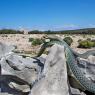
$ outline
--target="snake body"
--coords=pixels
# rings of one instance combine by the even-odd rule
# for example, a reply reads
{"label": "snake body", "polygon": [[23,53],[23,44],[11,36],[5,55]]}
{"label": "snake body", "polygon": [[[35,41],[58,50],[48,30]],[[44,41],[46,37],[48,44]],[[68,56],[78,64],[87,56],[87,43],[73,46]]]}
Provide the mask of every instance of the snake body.
{"label": "snake body", "polygon": [[[76,80],[81,86],[82,87],[81,90],[85,91],[86,90],[95,94],[95,83],[94,83],[87,78],[85,77],[83,73],[77,65],[76,63],[75,65],[76,61],[73,51],[72,53],[72,50],[65,41],[53,40],[49,41],[51,42],[45,42],[42,47],[38,55],[39,57],[46,48],[47,47],[52,45],[56,43],[56,44],[63,45],[65,49],[66,58],[67,62],[67,65],[74,76]],[[77,54],[77,56],[78,56],[82,55],[80,56],[83,57],[85,53],[83,54],[79,54],[81,55]],[[92,53],[88,52],[86,53],[89,55]]]}
{"label": "snake body", "polygon": [[[71,50],[75,57],[79,57],[82,58],[87,59],[89,55],[91,55],[95,56],[95,50],[90,50],[86,52],[81,54],[77,52],[70,48],[69,49]],[[56,41],[57,44],[59,42],[64,45],[64,42],[66,41],[64,41],[60,38],[56,36],[49,36],[51,35],[45,37],[49,39],[52,41]],[[43,52],[45,50],[47,43],[46,45],[46,41],[41,48],[37,56],[40,56]],[[67,44],[67,43],[66,42],[66,44]],[[50,45],[49,44],[49,46],[50,46]],[[68,46],[69,48],[69,45]]]}

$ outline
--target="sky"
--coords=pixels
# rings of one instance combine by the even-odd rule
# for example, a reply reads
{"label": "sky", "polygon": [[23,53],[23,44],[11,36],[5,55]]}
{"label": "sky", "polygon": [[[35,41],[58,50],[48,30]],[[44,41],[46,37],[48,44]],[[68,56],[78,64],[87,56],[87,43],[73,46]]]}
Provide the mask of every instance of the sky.
{"label": "sky", "polygon": [[5,28],[19,29],[23,28],[33,30],[63,30],[70,29],[87,28],[94,28],[95,26],[95,0],[0,0],[0,29]]}

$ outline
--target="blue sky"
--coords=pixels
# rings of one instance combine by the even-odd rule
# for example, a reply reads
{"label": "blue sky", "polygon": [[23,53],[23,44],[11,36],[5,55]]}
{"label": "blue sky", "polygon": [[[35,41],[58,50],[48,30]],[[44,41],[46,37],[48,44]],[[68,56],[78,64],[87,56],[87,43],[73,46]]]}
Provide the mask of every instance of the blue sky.
{"label": "blue sky", "polygon": [[33,29],[46,30],[54,30],[71,29],[82,28],[91,27],[95,27],[95,0],[0,0],[0,28],[11,28],[15,29],[24,28],[35,30]]}

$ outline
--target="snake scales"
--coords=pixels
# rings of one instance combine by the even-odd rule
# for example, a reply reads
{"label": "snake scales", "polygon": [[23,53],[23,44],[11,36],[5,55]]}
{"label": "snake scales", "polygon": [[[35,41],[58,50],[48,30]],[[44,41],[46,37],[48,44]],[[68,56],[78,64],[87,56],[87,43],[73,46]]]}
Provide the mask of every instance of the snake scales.
{"label": "snake scales", "polygon": [[72,50],[69,46],[65,41],[58,39],[60,38],[54,37],[45,37],[51,40],[49,42],[45,42],[42,46],[40,51],[37,56],[37,57],[41,55],[44,51],[46,48],[46,47],[51,46],[56,43],[56,44],[63,45],[65,49],[66,58],[67,64],[67,65],[74,76],[76,80],[78,83],[79,85],[80,83],[81,89],[81,90],[85,91],[86,90],[95,94],[95,83],[94,83],[87,78],[85,77],[83,73],[77,65],[76,63],[75,65],[76,61],[75,57],[79,57],[86,58],[90,55],[93,54],[91,55],[95,55],[95,50],[87,51],[86,53],[80,54]]}

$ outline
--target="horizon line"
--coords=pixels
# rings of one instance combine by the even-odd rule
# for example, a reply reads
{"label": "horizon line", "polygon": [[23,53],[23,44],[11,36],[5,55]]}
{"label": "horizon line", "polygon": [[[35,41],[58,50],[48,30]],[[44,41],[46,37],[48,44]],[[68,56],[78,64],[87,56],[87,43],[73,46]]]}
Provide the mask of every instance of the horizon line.
{"label": "horizon line", "polygon": [[72,30],[70,31],[74,30],[87,29],[91,29],[95,28],[95,27],[83,27],[85,28],[81,28],[71,29],[55,29],[57,30],[53,29],[55,30],[51,29],[44,29],[46,30],[42,29],[32,29],[24,28],[23,29],[21,28],[16,29],[18,28],[0,28],[0,30],[7,29],[15,30],[24,31],[24,30],[29,31],[66,31],[70,30],[68,31]]}

